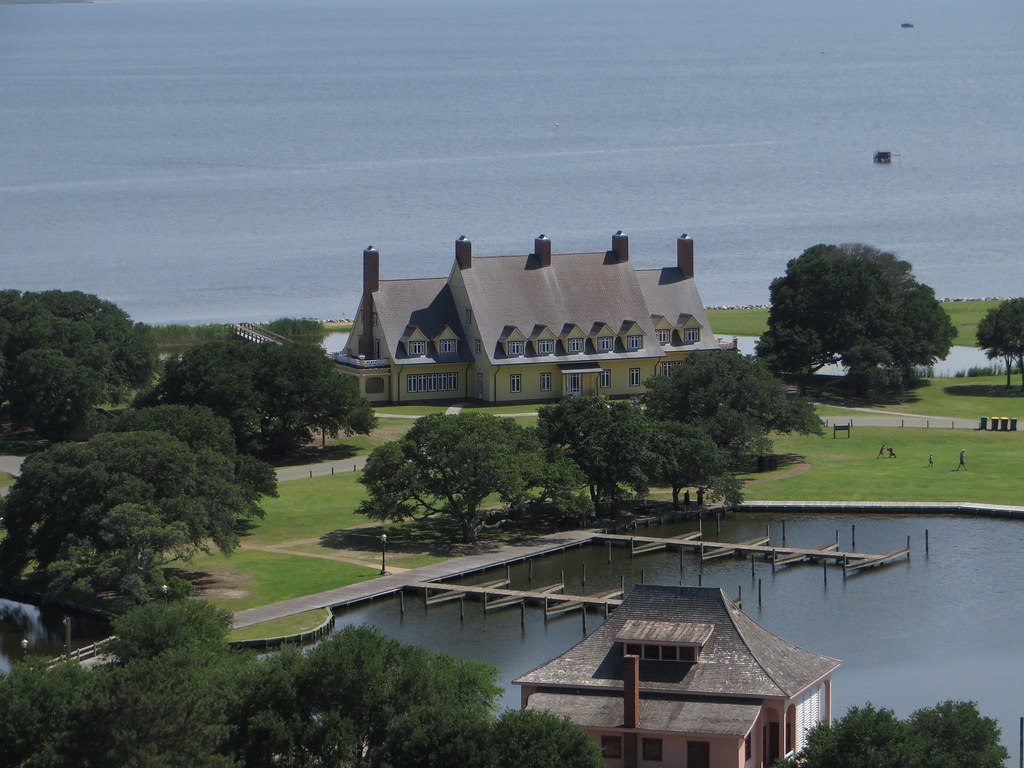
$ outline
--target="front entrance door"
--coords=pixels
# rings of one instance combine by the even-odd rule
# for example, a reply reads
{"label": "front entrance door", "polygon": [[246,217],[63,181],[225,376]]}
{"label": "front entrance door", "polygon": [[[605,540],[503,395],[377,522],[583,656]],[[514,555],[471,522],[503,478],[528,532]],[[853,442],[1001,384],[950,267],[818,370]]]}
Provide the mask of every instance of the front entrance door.
{"label": "front entrance door", "polygon": [[710,743],[703,741],[687,741],[687,768],[710,768]]}
{"label": "front entrance door", "polygon": [[566,395],[573,396],[578,396],[582,394],[582,374],[578,373],[570,373],[565,375]]}
{"label": "front entrance door", "polygon": [[767,766],[771,766],[780,755],[779,752],[780,743],[779,722],[768,722],[763,727],[763,765]]}

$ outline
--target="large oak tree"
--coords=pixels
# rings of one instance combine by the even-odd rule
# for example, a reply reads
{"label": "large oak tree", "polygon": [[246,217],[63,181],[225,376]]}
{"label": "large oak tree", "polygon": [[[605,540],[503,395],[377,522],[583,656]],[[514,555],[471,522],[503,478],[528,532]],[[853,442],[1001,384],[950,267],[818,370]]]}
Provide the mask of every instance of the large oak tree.
{"label": "large oak tree", "polygon": [[1014,365],[1018,366],[1021,372],[1021,387],[1024,388],[1024,298],[1015,298],[1003,302],[987,312],[979,323],[976,334],[978,345],[986,350],[986,354],[989,359],[1002,358],[1005,365],[1007,381],[1006,386],[1011,387],[1011,372]]}
{"label": "large oak tree", "polygon": [[826,245],[815,245],[787,264],[786,274],[772,281],[768,328],[758,342],[757,353],[776,372],[808,376],[834,363],[847,367],[848,375],[863,389],[872,371],[882,369],[904,380],[912,375],[914,366],[929,365],[947,355],[957,332],[930,287],[920,284],[913,277],[911,265],[892,254],[861,244]]}

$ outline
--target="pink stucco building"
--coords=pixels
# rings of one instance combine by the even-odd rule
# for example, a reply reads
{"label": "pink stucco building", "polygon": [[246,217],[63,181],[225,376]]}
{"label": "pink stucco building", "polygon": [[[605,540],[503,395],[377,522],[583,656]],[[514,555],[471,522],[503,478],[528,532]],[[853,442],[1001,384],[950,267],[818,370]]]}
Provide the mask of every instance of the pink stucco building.
{"label": "pink stucco building", "polygon": [[819,722],[831,720],[831,675],[840,662],[791,644],[752,621],[718,588],[638,585],[600,628],[562,655],[513,681],[521,687],[523,707],[569,717],[598,741],[610,768],[767,768],[778,757],[794,754],[802,748],[808,730]]}

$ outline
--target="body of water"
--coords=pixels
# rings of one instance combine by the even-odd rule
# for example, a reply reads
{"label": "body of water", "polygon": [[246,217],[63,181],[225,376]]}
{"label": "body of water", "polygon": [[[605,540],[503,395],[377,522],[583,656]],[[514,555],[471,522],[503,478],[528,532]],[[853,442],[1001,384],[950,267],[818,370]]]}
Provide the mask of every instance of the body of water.
{"label": "body of water", "polygon": [[[738,541],[761,535],[769,524],[773,543],[781,545],[783,520],[789,546],[815,546],[834,540],[838,530],[842,549],[865,552],[885,552],[905,546],[910,535],[912,558],[844,578],[841,569],[830,566],[826,585],[822,566],[798,565],[772,571],[770,563],[758,560],[752,577],[750,560],[730,559],[706,563],[702,577],[695,555],[661,552],[629,558],[628,550],[614,549],[610,565],[605,547],[589,547],[534,563],[533,586],[555,583],[564,571],[567,594],[588,594],[618,587],[621,575],[627,588],[643,579],[648,583],[720,586],[734,599],[742,591],[744,612],[767,628],[798,645],[843,661],[834,678],[834,714],[868,701],[904,716],[947,699],[975,700],[983,714],[999,719],[1007,749],[1017,756],[1018,719],[1024,712],[1019,683],[1024,679],[1024,658],[1019,649],[1023,615],[1018,587],[1024,578],[1024,525],[1014,521],[958,517],[757,515],[739,514],[722,523],[721,540]],[[600,625],[604,614],[592,611],[584,628],[579,611],[545,622],[541,608],[528,608],[526,625],[521,627],[519,607],[485,615],[479,602],[466,600],[463,620],[458,602],[427,607],[408,595],[403,616],[397,599],[374,602],[339,614],[338,627],[367,622],[404,641],[490,662],[499,668],[505,706],[519,708],[519,692],[509,682],[566,650]],[[527,564],[512,566],[512,588],[529,588]],[[639,532],[654,535],[671,535],[696,528],[693,523]],[[703,521],[704,538],[716,540],[715,521]],[[925,555],[925,530],[929,531],[930,553]],[[582,584],[584,562],[588,581]]]}
{"label": "body of water", "polygon": [[[675,237],[686,231],[697,241],[697,274],[706,304],[763,303],[786,262],[814,243],[860,241],[897,252],[942,297],[1020,295],[1024,145],[1019,139],[1024,105],[1014,97],[1024,65],[1024,6],[1015,0],[857,0],[636,0],[513,0],[501,4],[462,0],[122,0],[96,3],[0,5],[0,259],[3,287],[83,289],[111,300],[148,322],[258,320],[284,315],[351,317],[358,300],[361,249],[372,243],[381,250],[383,277],[446,275],[456,236],[469,235],[479,253],[525,253],[542,231],[553,239],[555,252],[604,249],[617,228],[631,234],[633,258],[641,268],[673,263]],[[871,155],[880,148],[898,155],[892,165],[875,165]]]}

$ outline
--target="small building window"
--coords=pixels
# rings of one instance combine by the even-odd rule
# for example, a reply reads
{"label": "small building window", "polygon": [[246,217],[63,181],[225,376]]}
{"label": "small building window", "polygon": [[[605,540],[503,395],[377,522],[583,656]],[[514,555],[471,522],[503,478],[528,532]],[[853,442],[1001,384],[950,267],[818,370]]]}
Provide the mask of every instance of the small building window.
{"label": "small building window", "polygon": [[439,347],[441,353],[455,353],[457,346],[457,342],[453,339],[444,339],[440,341]]}
{"label": "small building window", "polygon": [[684,332],[684,338],[687,343],[699,342],[700,338],[700,328],[686,328]]}
{"label": "small building window", "polygon": [[640,368],[630,368],[629,373],[629,382],[631,387],[636,387],[640,386]]}
{"label": "small building window", "polygon": [[551,373],[545,372],[540,374],[540,391],[551,391]]}
{"label": "small building window", "polygon": [[479,339],[475,339],[475,354],[477,355],[481,354],[482,348],[481,340]]}
{"label": "small building window", "polygon": [[468,324],[472,323],[472,310],[466,307],[465,312],[465,322]]}
{"label": "small building window", "polygon": [[658,342],[663,345],[668,344],[671,339],[671,330],[665,329],[657,329],[657,334]]}
{"label": "small building window", "polygon": [[672,362],[665,362],[661,364],[661,375],[664,377],[671,377],[676,368],[681,364],[679,361],[674,361]]}
{"label": "small building window", "polygon": [[521,393],[521,374],[510,374],[510,393]]}
{"label": "small building window", "polygon": [[524,352],[524,341],[508,341],[506,344],[506,351],[508,356],[521,356]]}
{"label": "small building window", "polygon": [[426,352],[426,342],[422,341],[410,341],[408,347],[410,356],[423,356]]}
{"label": "small building window", "polygon": [[584,339],[580,338],[568,338],[567,348],[569,353],[580,353],[584,351]]}
{"label": "small building window", "polygon": [[662,740],[653,738],[642,738],[642,756],[644,760],[655,761],[663,761]]}
{"label": "small building window", "polygon": [[629,335],[627,338],[627,350],[637,350],[643,348],[643,335]]}
{"label": "small building window", "polygon": [[372,326],[377,328],[378,324],[378,315],[375,311],[372,314]]}
{"label": "small building window", "polygon": [[605,758],[621,758],[622,752],[622,744],[621,737],[617,736],[602,735],[601,742],[602,756]]}
{"label": "small building window", "polygon": [[750,734],[747,734],[744,740],[744,752],[745,760],[750,760],[752,757],[752,742]]}
{"label": "small building window", "polygon": [[598,338],[598,351],[605,352],[612,351],[614,346],[613,341],[613,337],[609,336],[603,336]]}
{"label": "small building window", "polygon": [[600,381],[599,386],[602,388],[611,388],[611,370],[606,370],[601,370],[600,377]]}
{"label": "small building window", "polygon": [[552,354],[554,350],[554,342],[550,339],[543,339],[538,341],[537,347],[538,353],[543,355]]}

